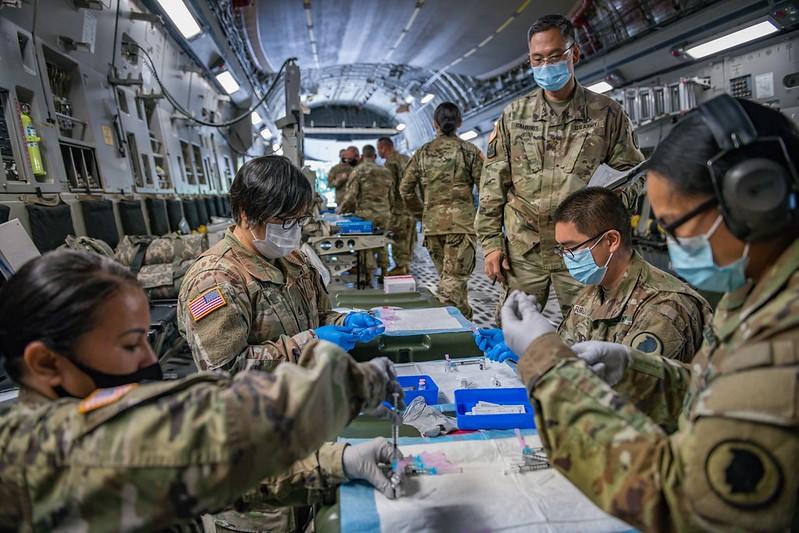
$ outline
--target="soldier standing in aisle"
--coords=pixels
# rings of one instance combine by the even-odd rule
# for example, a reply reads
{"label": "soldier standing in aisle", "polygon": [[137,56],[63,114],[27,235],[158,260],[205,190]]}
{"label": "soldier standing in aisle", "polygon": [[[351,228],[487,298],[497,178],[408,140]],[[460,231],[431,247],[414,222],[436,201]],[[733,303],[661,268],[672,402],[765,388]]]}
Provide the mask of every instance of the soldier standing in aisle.
{"label": "soldier standing in aisle", "polygon": [[415,230],[416,220],[412,213],[408,210],[400,196],[399,185],[409,161],[409,157],[396,151],[392,140],[388,137],[382,137],[378,140],[377,147],[378,153],[385,161],[384,165],[392,174],[394,179],[393,206],[391,229],[393,237],[393,257],[397,267],[391,271],[391,275],[404,275],[408,274],[413,255],[413,250],[416,240],[416,234]]}
{"label": "soldier standing in aisle", "polygon": [[556,207],[572,192],[586,186],[593,173],[603,163],[618,170],[628,170],[643,160],[629,120],[620,106],[611,99],[583,88],[575,79],[574,68],[580,57],[571,21],[559,15],[548,15],[535,22],[528,32],[530,59],[538,89],[513,102],[505,109],[489,139],[480,190],[480,199],[475,227],[483,248],[486,276],[503,282],[505,293],[510,289],[519,289],[536,296],[538,302],[545,305],[552,283],[564,315],[582,286],[569,275],[561,257],[554,253],[555,243],[553,214]]}
{"label": "soldier standing in aisle", "polygon": [[[338,209],[338,213],[352,213],[366,220],[372,221],[376,228],[386,230],[391,227],[391,221],[393,190],[393,178],[390,171],[376,164],[377,153],[373,145],[364,145],[362,153],[362,161],[350,176],[345,197]],[[377,263],[381,269],[381,275],[385,275],[388,265],[387,249],[383,248],[378,251],[378,259]],[[366,263],[368,271],[367,280],[376,266],[372,253],[368,251]]]}
{"label": "soldier standing in aisle", "polygon": [[341,152],[341,161],[330,170],[328,174],[328,186],[335,189],[335,200],[337,206],[341,205],[345,195],[348,181],[354,167],[358,165],[359,161],[359,152],[357,147],[350,146]]}
{"label": "soldier standing in aisle", "polygon": [[[424,243],[440,275],[438,298],[443,303],[458,307],[467,318],[471,318],[472,312],[468,299],[468,281],[475,267],[475,250],[473,189],[479,182],[483,161],[483,155],[476,146],[459,138],[455,133],[461,124],[461,112],[454,103],[444,102],[434,112],[434,124],[438,134],[436,138],[419,149],[411,159],[400,186],[401,196],[413,214],[422,218],[425,236]],[[416,191],[420,185],[425,203],[420,202]]]}

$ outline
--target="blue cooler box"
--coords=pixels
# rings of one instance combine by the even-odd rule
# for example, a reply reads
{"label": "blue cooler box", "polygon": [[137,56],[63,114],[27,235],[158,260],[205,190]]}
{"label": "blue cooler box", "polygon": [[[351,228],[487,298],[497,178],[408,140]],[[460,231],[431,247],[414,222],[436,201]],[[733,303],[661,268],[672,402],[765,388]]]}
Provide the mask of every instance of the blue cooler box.
{"label": "blue cooler box", "polygon": [[[407,406],[412,400],[418,396],[424,397],[425,401],[428,405],[433,405],[438,404],[438,398],[439,388],[433,379],[427,375],[414,375],[410,376],[398,376],[397,380],[403,389],[404,395],[404,401]],[[426,379],[425,390],[418,390],[419,379]]]}
{"label": "blue cooler box", "polygon": [[[529,402],[528,391],[524,388],[488,388],[486,389],[459,389],[454,391],[458,428],[462,430],[501,429],[522,429],[535,428],[535,422],[532,408]],[[525,410],[524,414],[490,414],[472,415],[466,414],[480,401],[488,402],[503,405],[524,405]]]}

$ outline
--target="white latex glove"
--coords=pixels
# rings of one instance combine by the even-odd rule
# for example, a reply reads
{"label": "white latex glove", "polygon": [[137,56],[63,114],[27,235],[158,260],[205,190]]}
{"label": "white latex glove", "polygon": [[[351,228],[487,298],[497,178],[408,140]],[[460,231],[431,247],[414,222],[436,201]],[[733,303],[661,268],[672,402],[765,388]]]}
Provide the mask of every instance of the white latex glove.
{"label": "white latex glove", "polygon": [[[389,404],[393,405],[393,393],[399,393],[398,409],[404,409],[403,393],[402,386],[398,383],[396,371],[393,362],[386,357],[378,357],[367,362],[374,367],[386,377],[386,395],[385,399]],[[374,409],[380,409],[378,407]]]}
{"label": "white latex glove", "polygon": [[520,358],[532,342],[544,334],[554,332],[555,328],[540,312],[540,308],[534,296],[528,295],[520,291],[516,290],[510,294],[501,310],[502,324],[502,329],[506,344]]}
{"label": "white latex glove", "polygon": [[390,499],[394,499],[394,493],[389,479],[380,467],[379,463],[392,464],[393,447],[384,437],[378,437],[363,444],[355,445],[349,445],[345,448],[342,459],[344,472],[348,479],[352,480],[357,479],[366,481]]}
{"label": "white latex glove", "polygon": [[631,363],[630,347],[620,344],[602,341],[584,341],[571,346],[574,353],[588,364],[592,371],[611,386],[615,385],[621,380],[626,369]]}

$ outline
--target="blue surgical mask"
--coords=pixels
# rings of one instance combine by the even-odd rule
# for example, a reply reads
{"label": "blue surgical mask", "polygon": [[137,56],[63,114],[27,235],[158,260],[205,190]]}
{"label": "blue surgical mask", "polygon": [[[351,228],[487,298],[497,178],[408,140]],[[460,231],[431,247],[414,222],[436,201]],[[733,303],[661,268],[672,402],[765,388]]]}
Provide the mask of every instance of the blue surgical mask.
{"label": "blue surgical mask", "polygon": [[595,262],[591,252],[602,240],[605,235],[603,234],[593,246],[573,252],[573,258],[564,253],[564,261],[571,276],[581,283],[588,285],[597,285],[601,283],[607,272],[609,264],[613,256],[612,252],[604,266],[598,266]]}
{"label": "blue surgical mask", "polygon": [[537,84],[544,89],[550,91],[557,91],[563,88],[569,81],[572,75],[569,66],[569,60],[567,59],[554,64],[546,64],[539,66],[533,68],[533,75]]}
{"label": "blue surgical mask", "polygon": [[685,238],[680,238],[678,243],[670,237],[666,239],[672,267],[676,273],[694,287],[711,292],[725,293],[735,291],[744,285],[746,281],[745,270],[748,263],[749,243],[745,246],[742,257],[729,265],[719,266],[714,262],[712,247],[709,240],[721,224],[723,216],[719,215],[711,228],[706,234]]}

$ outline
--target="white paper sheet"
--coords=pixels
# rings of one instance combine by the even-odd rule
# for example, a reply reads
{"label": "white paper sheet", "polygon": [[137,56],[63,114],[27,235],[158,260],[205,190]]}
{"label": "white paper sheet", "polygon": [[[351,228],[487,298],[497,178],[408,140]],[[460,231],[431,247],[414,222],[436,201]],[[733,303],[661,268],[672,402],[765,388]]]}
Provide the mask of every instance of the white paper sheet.
{"label": "white paper sheet", "polygon": [[[512,367],[505,363],[492,362],[484,370],[480,370],[478,364],[468,365],[457,365],[455,372],[444,372],[445,365],[443,361],[431,361],[396,365],[397,375],[429,375],[439,388],[439,403],[454,403],[454,390],[463,388],[461,382],[464,378],[472,385],[468,388],[494,388],[494,377],[500,382],[502,388],[525,387]],[[462,359],[463,362],[475,359]]]}
{"label": "white paper sheet", "polygon": [[625,171],[620,171],[615,169],[604,163],[602,163],[597,168],[591,177],[587,186],[590,187],[605,187],[612,183],[625,174]]}
{"label": "white paper sheet", "polygon": [[447,308],[443,307],[439,308],[405,309],[399,309],[381,308],[380,317],[386,328],[387,333],[402,331],[419,331],[461,329],[464,327],[457,318],[450,314]]}
{"label": "white paper sheet", "polygon": [[[401,446],[403,454],[417,454],[423,451],[443,451],[450,461],[463,469],[462,473],[407,478],[403,483],[405,496],[397,500],[389,500],[378,492],[374,492],[381,532],[386,533],[430,531],[463,532],[490,531],[517,532],[597,532],[630,530],[629,526],[604,513],[585,497],[564,477],[553,469],[505,475],[505,471],[520,457],[519,442],[514,438],[490,440],[472,440]],[[539,437],[529,435],[524,438],[529,446],[540,446]]]}

